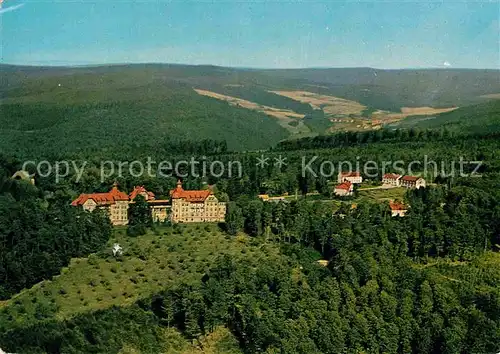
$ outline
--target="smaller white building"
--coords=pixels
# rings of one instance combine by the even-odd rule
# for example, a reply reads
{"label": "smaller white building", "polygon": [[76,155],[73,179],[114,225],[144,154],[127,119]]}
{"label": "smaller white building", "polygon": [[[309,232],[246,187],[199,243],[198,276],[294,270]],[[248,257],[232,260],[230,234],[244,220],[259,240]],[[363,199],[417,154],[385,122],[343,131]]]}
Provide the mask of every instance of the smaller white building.
{"label": "smaller white building", "polygon": [[397,216],[404,217],[408,210],[408,209],[404,204],[399,202],[395,202],[391,201],[389,204],[390,210],[391,208],[391,214],[393,217]]}
{"label": "smaller white building", "polygon": [[415,176],[403,176],[401,179],[400,185],[406,188],[414,188],[418,189],[426,186],[426,182],[423,178]]}
{"label": "smaller white building", "polygon": [[354,184],[358,184],[362,183],[362,178],[360,174],[361,173],[354,171],[356,172],[339,172],[338,177],[338,183],[342,183],[347,181]]}
{"label": "smaller white building", "polygon": [[402,175],[397,174],[393,173],[388,173],[383,175],[382,182],[383,184],[395,186],[400,186]]}
{"label": "smaller white building", "polygon": [[334,190],[334,194],[338,196],[351,196],[353,193],[353,185],[351,182],[347,181],[336,186]]}

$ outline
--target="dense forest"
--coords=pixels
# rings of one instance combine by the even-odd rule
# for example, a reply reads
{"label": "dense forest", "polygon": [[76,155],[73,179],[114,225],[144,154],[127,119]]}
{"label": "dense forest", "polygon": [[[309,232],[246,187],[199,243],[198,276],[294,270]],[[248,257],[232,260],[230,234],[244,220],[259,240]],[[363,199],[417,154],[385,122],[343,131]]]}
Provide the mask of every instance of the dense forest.
{"label": "dense forest", "polygon": [[[265,248],[266,242],[278,243],[281,248],[281,256],[256,263],[251,258],[235,259],[227,256],[219,257],[214,266],[194,284],[181,282],[127,308],[113,308],[92,314],[84,314],[63,322],[51,319],[10,327],[4,322],[0,343],[8,348],[16,348],[28,353],[43,349],[52,352],[119,352],[124,342],[131,342],[143,352],[157,352],[174,344],[162,341],[164,328],[176,328],[186,339],[196,339],[222,326],[228,327],[239,343],[243,352],[326,353],[358,352],[383,353],[494,353],[500,340],[500,293],[497,286],[500,276],[483,257],[486,250],[499,241],[498,194],[489,196],[459,187],[453,191],[425,190],[410,193],[408,197],[414,207],[407,218],[392,218],[387,206],[372,204],[352,209],[348,204],[333,215],[320,203],[264,204],[258,200],[239,204],[228,214],[229,230],[235,222]],[[327,269],[315,264],[315,251],[330,261]]]}
{"label": "dense forest", "polygon": [[[216,184],[215,194],[230,199],[226,221],[219,229],[232,239],[246,234],[265,255],[268,245],[277,245],[280,255],[257,261],[243,254],[240,258],[221,256],[205,271],[199,272],[194,283],[178,279],[176,283],[130,306],[103,309],[60,320],[55,318],[56,306],[38,305],[44,315],[11,322],[12,317],[27,311],[23,303],[14,301],[0,310],[0,347],[21,352],[119,353],[126,342],[143,352],[159,352],[175,346],[164,330],[174,329],[184,340],[197,341],[222,327],[230,331],[229,349],[220,352],[347,353],[486,353],[498,351],[500,340],[500,298],[496,254],[500,240],[500,189],[499,140],[495,135],[481,136],[457,134],[446,130],[413,130],[348,133],[284,142],[265,154],[270,157],[285,155],[288,163],[282,170],[271,165],[259,170],[254,161],[260,153],[236,153],[229,151],[224,143],[208,140],[198,143],[186,141],[169,142],[154,149],[147,145],[112,151],[94,151],[88,168],[79,182],[71,175],[56,184],[52,177],[36,177],[36,186],[9,178],[22,162],[8,157],[2,160],[2,243],[2,296],[7,299],[15,292],[55,275],[73,257],[82,257],[100,250],[110,237],[111,227],[99,213],[87,214],[69,207],[69,200],[80,192],[106,191],[113,182],[113,177],[101,182],[98,174],[99,160],[109,153],[116,158],[171,157],[174,162],[192,155],[206,156],[206,160],[241,161],[243,174],[237,177],[189,177],[184,180],[186,188],[203,188],[204,183]],[[404,218],[392,218],[387,203],[341,203],[337,210],[322,201],[316,201],[307,195],[314,190],[329,196],[329,179],[299,173],[303,155],[317,156],[316,165],[323,161],[413,160],[426,155],[438,161],[451,161],[462,155],[469,161],[482,160],[482,178],[463,178],[432,172],[426,178],[439,183],[428,188],[408,192],[403,201],[412,207]],[[177,178],[136,177],[126,174],[118,180],[125,191],[140,183],[164,197],[174,185]],[[258,193],[281,194],[287,192],[304,196],[291,202],[265,203],[255,197]],[[176,226],[157,226],[168,234],[175,233]],[[328,266],[324,268],[316,264],[317,259],[328,260]],[[82,159],[85,154],[66,153],[68,157]],[[380,179],[381,169],[372,180]],[[131,238],[145,237],[130,233]]]}
{"label": "dense forest", "polygon": [[111,231],[111,227],[108,217],[104,214],[99,212],[90,214],[69,206],[66,199],[57,194],[49,195],[44,195],[42,191],[25,181],[17,181],[10,178],[13,172],[10,168],[10,161],[0,160],[0,299],[6,299],[21,290],[59,273],[62,267],[66,266],[72,257],[82,257],[98,250],[104,245],[109,238]]}

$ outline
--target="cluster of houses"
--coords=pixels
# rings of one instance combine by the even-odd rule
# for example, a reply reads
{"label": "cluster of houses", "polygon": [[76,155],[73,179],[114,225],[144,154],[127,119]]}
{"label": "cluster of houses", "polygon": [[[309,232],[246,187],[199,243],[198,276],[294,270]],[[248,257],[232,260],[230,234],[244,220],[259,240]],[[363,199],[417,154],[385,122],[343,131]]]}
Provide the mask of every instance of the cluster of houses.
{"label": "cluster of houses", "polygon": [[152,219],[157,222],[163,222],[168,219],[175,223],[179,222],[183,223],[196,222],[220,222],[224,221],[226,212],[226,203],[220,202],[213,193],[212,189],[202,190],[184,190],[180,181],[178,181],[176,188],[170,191],[170,199],[156,199],[154,193],[145,189],[143,186],[136,186],[129,195],[119,190],[116,182],[110,192],[102,193],[82,194],[71,203],[72,206],[80,206],[85,210],[91,212],[97,209],[102,209],[108,212],[110,220],[113,225],[127,225],[129,221],[128,216],[128,210],[130,205],[134,203],[135,198],[139,195],[143,196],[150,207]]}
{"label": "cluster of houses", "polygon": [[[426,186],[426,182],[422,177],[405,175],[406,176],[392,173],[383,174],[382,183],[385,185],[397,187],[414,188],[418,189]],[[358,172],[340,172],[338,175],[338,185],[335,185],[334,194],[338,196],[351,196],[354,192],[354,184],[361,184],[363,180],[361,174]]]}
{"label": "cluster of houses", "polygon": [[[382,179],[383,187],[402,187],[412,189],[418,189],[426,186],[426,181],[422,177],[406,175],[405,176],[393,173],[388,173],[383,175]],[[338,177],[337,184],[334,189],[334,194],[343,197],[352,196],[354,193],[354,185],[363,183],[363,179],[360,173],[356,171],[352,172],[339,172]],[[409,208],[402,203],[397,201],[392,201],[388,204],[391,210],[392,216],[404,216]],[[267,194],[261,194],[257,196],[264,202],[279,202],[286,201],[285,196],[278,196],[272,197]]]}
{"label": "cluster of houses", "polygon": [[[402,175],[393,173],[388,173],[383,175],[382,180],[383,185],[388,186],[409,188],[410,189],[418,189],[426,186],[426,181],[422,177],[406,175]],[[340,172],[338,175],[338,183],[335,187],[334,194],[338,196],[352,196],[354,192],[354,184],[362,184],[362,175],[358,172]],[[402,202],[392,201],[389,204],[392,216],[403,216],[407,213],[408,207],[403,204]]]}
{"label": "cluster of houses", "polygon": [[[103,193],[82,194],[71,203],[74,207],[79,206],[85,210],[91,212],[97,209],[102,209],[106,210],[113,225],[128,225],[128,209],[138,195],[142,195],[150,207],[152,217],[154,221],[163,222],[168,219],[173,222],[187,223],[192,222],[224,222],[226,212],[226,203],[219,201],[210,188],[205,190],[184,190],[181,181],[178,181],[176,188],[170,191],[170,199],[156,199],[155,194],[142,186],[137,186],[128,194],[119,190],[116,182],[109,192]],[[421,177],[391,173],[383,174],[382,183],[388,187],[420,188],[426,186],[426,181]],[[352,196],[354,192],[354,185],[362,183],[363,179],[360,173],[356,172],[339,172],[338,177],[338,183],[334,189],[334,194],[338,196]],[[390,201],[389,206],[393,216],[405,216],[407,208],[402,202]],[[272,197],[266,194],[262,194],[257,197],[266,202],[281,202],[286,201],[285,196]],[[11,177],[15,179],[22,179],[34,184],[34,180],[26,171],[19,171]]]}

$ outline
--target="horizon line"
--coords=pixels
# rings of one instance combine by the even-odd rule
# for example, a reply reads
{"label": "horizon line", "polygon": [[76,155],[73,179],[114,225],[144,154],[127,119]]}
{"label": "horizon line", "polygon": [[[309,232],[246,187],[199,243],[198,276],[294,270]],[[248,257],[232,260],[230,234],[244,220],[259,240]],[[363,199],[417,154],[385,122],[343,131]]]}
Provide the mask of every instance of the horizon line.
{"label": "horizon line", "polygon": [[432,66],[424,67],[413,67],[387,68],[367,66],[316,66],[294,67],[270,67],[248,66],[228,66],[213,64],[195,64],[168,62],[131,62],[99,63],[77,64],[70,64],[66,62],[58,64],[57,63],[37,64],[26,64],[6,63],[0,61],[0,65],[16,67],[22,67],[39,68],[43,67],[58,68],[89,68],[121,66],[146,65],[161,65],[203,67],[214,67],[231,69],[250,70],[314,70],[337,69],[365,69],[390,71],[403,70],[493,70],[500,71],[500,67],[496,68],[492,68],[484,67],[485,68]]}

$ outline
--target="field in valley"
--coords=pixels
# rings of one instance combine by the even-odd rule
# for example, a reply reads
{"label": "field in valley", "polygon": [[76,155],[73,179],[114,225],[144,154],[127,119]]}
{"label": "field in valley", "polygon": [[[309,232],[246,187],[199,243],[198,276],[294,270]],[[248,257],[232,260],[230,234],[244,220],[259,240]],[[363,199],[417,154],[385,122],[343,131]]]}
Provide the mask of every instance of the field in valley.
{"label": "field in valley", "polygon": [[322,109],[327,116],[339,115],[360,115],[367,107],[357,102],[337,97],[304,91],[271,91],[274,93],[297,100],[297,101],[309,104],[315,109]]}
{"label": "field in valley", "polygon": [[300,119],[304,118],[305,114],[300,114],[290,110],[280,109],[263,105],[258,104],[250,101],[213,92],[199,89],[195,89],[196,92],[201,95],[211,97],[220,100],[228,102],[230,105],[237,106],[253,110],[259,111],[279,119],[294,118]]}
{"label": "field in valley", "polygon": [[425,119],[425,117],[433,116],[439,114],[454,111],[459,107],[440,108],[424,107],[402,107],[400,113],[396,112],[390,112],[386,111],[378,110],[372,113],[372,118],[380,121],[386,123],[394,123],[411,116],[420,117],[421,119]]}
{"label": "field in valley", "polygon": [[[425,117],[455,110],[457,107],[442,108],[422,107],[402,107],[399,112],[393,112],[373,109],[355,101],[329,95],[306,91],[270,90],[269,94],[275,94],[308,105],[316,112],[321,111],[323,116],[320,118],[322,121],[318,127],[318,117],[313,121],[307,119],[307,114],[295,112],[291,109],[273,107],[242,98],[207,90],[193,89],[199,94],[227,102],[231,105],[259,112],[278,119],[279,124],[287,129],[295,136],[309,134],[350,130],[352,131],[372,129],[380,129],[383,125],[395,123],[410,116],[419,117]],[[235,90],[235,94],[245,92],[242,85],[227,85],[224,87],[241,88],[241,92]]]}
{"label": "field in valley", "polygon": [[210,91],[198,89],[193,89],[200,95],[209,97],[229,103],[229,105],[244,108],[255,111],[260,112],[277,119],[279,124],[294,134],[310,133],[310,131],[301,120],[304,118],[305,114],[300,114],[288,109],[281,109],[260,104],[247,100]]}

